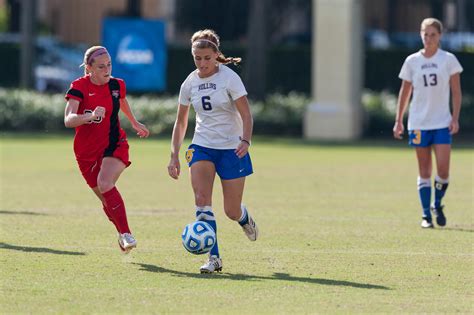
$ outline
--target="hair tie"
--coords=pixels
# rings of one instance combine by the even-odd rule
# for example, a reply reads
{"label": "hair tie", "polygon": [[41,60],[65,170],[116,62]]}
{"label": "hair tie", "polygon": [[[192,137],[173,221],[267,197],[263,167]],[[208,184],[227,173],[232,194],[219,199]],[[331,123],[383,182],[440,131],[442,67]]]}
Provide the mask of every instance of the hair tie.
{"label": "hair tie", "polygon": [[203,39],[196,39],[193,43],[193,44],[200,41],[202,42],[206,42],[210,43],[219,51],[220,51],[218,46],[217,45],[217,44],[210,40],[202,38]]}

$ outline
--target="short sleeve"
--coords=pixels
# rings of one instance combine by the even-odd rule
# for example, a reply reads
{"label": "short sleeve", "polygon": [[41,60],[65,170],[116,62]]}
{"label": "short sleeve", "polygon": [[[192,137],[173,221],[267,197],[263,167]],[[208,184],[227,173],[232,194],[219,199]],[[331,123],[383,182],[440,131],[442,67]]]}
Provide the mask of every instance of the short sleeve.
{"label": "short sleeve", "polygon": [[80,102],[84,99],[84,87],[81,81],[80,80],[76,80],[71,83],[70,87],[66,93],[65,98],[67,100],[72,99],[76,100]]}
{"label": "short sleeve", "polygon": [[182,83],[179,94],[179,104],[185,105],[188,106],[191,104],[191,86],[188,80],[187,80]]}
{"label": "short sleeve", "polygon": [[231,73],[228,84],[227,89],[233,101],[245,95],[247,95],[247,92],[243,83],[239,75],[231,70]]}
{"label": "short sleeve", "polygon": [[410,66],[408,58],[404,61],[404,62],[399,74],[399,78],[405,81],[411,82],[413,81],[412,76],[413,75],[412,72],[411,66]]}
{"label": "short sleeve", "polygon": [[461,65],[455,55],[451,54],[449,56],[448,67],[449,75],[451,76],[457,73],[461,73],[463,70],[463,69]]}
{"label": "short sleeve", "polygon": [[116,80],[119,82],[120,94],[120,98],[122,99],[126,97],[126,85],[124,80],[120,79]]}

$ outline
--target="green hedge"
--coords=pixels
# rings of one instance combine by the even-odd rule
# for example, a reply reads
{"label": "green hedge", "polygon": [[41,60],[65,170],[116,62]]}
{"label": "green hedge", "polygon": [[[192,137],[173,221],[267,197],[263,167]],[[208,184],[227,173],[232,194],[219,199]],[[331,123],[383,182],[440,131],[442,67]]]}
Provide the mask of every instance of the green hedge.
{"label": "green hedge", "polygon": [[[0,131],[39,131],[56,132],[65,130],[63,119],[65,102],[62,94],[43,94],[36,92],[12,89],[0,89]],[[250,102],[254,120],[254,134],[263,135],[296,136],[302,136],[302,122],[305,109],[311,100],[304,95],[293,92],[287,95],[277,94],[270,94],[264,102]],[[137,118],[148,126],[153,135],[170,135],[173,127],[177,108],[177,97],[135,96],[126,96]],[[384,92],[380,93],[366,90],[363,94],[362,101],[365,111],[365,136],[391,135],[397,99],[397,95]],[[474,131],[474,95],[464,95],[460,121],[461,130],[470,132]],[[194,110],[191,111],[188,130],[188,134],[192,134],[194,127]],[[122,119],[122,126],[130,132],[130,126],[126,119]]]}
{"label": "green hedge", "polygon": [[[65,103],[63,94],[44,94],[32,91],[13,89],[0,89],[0,131],[30,131],[41,130],[51,132],[64,130],[63,118]],[[268,97],[265,102],[251,102],[251,109],[254,115],[255,133],[259,134],[302,135],[301,119],[305,106],[309,103],[309,99],[300,94],[291,93],[287,96],[274,94]],[[137,119],[145,123],[154,135],[171,134],[177,110],[177,97],[135,96],[126,96]],[[194,111],[191,109],[188,130],[191,134],[194,127]],[[122,126],[130,132],[130,125],[126,119],[122,119]]]}
{"label": "green hedge", "polygon": [[[377,93],[369,91],[364,91],[362,99],[366,114],[366,135],[375,136],[391,135],[396,111],[397,99],[397,95],[385,92]],[[461,132],[466,133],[470,133],[474,132],[474,95],[470,94],[471,95],[463,95],[463,98],[460,117],[460,124]],[[405,119],[405,129],[406,127],[406,116]]]}

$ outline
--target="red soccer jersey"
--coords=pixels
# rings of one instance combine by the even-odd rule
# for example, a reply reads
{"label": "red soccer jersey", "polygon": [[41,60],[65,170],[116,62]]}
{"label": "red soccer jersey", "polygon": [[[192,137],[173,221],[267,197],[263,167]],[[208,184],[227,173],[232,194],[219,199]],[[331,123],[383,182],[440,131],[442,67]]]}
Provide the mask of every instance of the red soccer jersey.
{"label": "red soccer jersey", "polygon": [[96,85],[91,82],[89,74],[72,81],[70,88],[65,95],[66,100],[74,99],[80,102],[77,114],[82,114],[93,111],[97,106],[101,106],[105,108],[105,117],[82,125],[75,128],[74,149],[77,160],[94,161],[103,156],[111,156],[119,141],[126,141],[126,136],[124,131],[120,127],[118,116],[120,108],[120,99],[125,98],[126,92],[125,82],[121,79],[111,78],[108,84],[100,85]]}

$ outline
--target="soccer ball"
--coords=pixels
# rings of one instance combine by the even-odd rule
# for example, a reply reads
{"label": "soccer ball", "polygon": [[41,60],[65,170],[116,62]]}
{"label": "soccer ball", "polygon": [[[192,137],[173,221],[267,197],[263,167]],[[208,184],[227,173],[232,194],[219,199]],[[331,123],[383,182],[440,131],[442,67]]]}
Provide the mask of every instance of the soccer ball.
{"label": "soccer ball", "polygon": [[182,239],[182,243],[185,249],[189,252],[196,255],[208,253],[216,243],[216,235],[214,229],[207,223],[203,221],[196,221],[186,225],[181,235]]}

